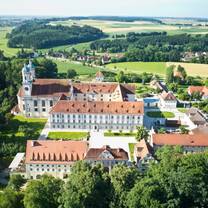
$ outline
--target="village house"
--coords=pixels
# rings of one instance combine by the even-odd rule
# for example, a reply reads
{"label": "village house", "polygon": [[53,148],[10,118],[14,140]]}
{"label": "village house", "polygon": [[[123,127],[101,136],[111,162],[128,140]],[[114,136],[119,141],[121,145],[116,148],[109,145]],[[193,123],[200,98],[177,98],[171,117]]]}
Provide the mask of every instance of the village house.
{"label": "village house", "polygon": [[168,92],[164,91],[160,94],[159,99],[160,97],[160,106],[161,108],[174,109],[177,107],[177,100],[173,93],[172,92]]}
{"label": "village house", "polygon": [[187,110],[186,114],[190,119],[196,126],[203,126],[207,124],[207,122],[205,118],[197,108],[189,108],[191,109]]}
{"label": "village house", "polygon": [[120,148],[111,148],[110,146],[106,145],[101,148],[90,148],[87,153],[84,159],[92,165],[95,165],[99,163],[101,163],[107,170],[111,171],[114,165],[120,164],[129,165],[129,162],[128,153],[124,150]]}
{"label": "village house", "polygon": [[149,144],[148,142],[147,142],[143,139],[140,141],[136,144],[135,143],[134,150],[134,160],[136,163],[138,168],[142,171],[146,170],[147,166],[151,163],[150,162],[154,161],[153,153],[153,149],[152,148]]}
{"label": "village house", "polygon": [[202,99],[208,99],[208,87],[204,86],[189,86],[188,89],[188,93],[190,96],[194,95],[192,94],[197,92],[201,94],[200,95],[202,96]]}
{"label": "village house", "polygon": [[95,81],[98,82],[103,82],[104,80],[104,76],[102,72],[100,71],[99,70],[96,74]]}

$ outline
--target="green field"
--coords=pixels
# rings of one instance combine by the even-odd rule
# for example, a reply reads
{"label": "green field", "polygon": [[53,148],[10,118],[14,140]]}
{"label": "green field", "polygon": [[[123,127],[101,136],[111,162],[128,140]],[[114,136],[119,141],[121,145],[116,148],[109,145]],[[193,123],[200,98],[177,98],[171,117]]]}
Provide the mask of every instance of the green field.
{"label": "green field", "polygon": [[66,140],[82,140],[88,137],[88,133],[86,132],[50,132],[48,136],[48,139],[52,139],[57,140],[61,139]]}
{"label": "green field", "polygon": [[122,71],[123,71],[126,73],[135,73],[139,74],[144,72],[156,74],[162,77],[165,77],[166,72],[166,68],[171,65],[180,65],[184,67],[189,77],[190,76],[195,76],[208,77],[208,64],[202,64],[186,63],[166,62],[168,63],[162,62],[124,62],[120,63],[115,63],[106,65],[106,69],[107,68],[115,72]]}
{"label": "green field", "polygon": [[8,48],[7,44],[8,40],[6,38],[6,34],[10,32],[11,30],[11,28],[9,27],[0,27],[0,50],[3,50],[5,55],[6,56],[11,57],[16,55],[16,53],[20,50],[16,48]]}
{"label": "green field", "polygon": [[146,113],[147,116],[153,118],[174,118],[175,117],[174,113],[165,111],[161,112],[162,111],[150,111]]}
{"label": "green field", "polygon": [[105,67],[113,71],[118,72],[119,69],[119,71],[123,71],[126,73],[135,73],[139,74],[145,72],[150,73],[157,74],[161,76],[163,76],[165,75],[166,67],[166,63],[162,62],[123,62],[121,63],[117,63],[109,64]]}
{"label": "green field", "polygon": [[78,73],[76,74],[83,75],[95,75],[98,70],[99,72],[99,68],[92,67],[78,63],[68,61],[64,61],[58,60],[53,59],[53,60],[57,65],[59,74],[60,73],[66,73],[68,69],[73,69]]}

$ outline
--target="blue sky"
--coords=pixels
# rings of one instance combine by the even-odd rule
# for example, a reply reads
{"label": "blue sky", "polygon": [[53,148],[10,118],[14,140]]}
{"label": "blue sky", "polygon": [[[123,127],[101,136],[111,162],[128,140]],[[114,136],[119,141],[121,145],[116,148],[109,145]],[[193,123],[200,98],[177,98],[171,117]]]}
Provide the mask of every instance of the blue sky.
{"label": "blue sky", "polygon": [[101,15],[115,15],[138,16],[164,16],[187,17],[208,17],[208,0],[0,0],[0,15],[41,15],[72,16],[78,16]]}

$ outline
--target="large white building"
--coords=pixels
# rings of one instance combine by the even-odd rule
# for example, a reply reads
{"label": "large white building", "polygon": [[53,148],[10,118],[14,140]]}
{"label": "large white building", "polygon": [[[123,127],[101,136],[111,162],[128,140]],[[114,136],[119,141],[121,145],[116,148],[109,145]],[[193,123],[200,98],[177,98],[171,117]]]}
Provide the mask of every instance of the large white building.
{"label": "large white building", "polygon": [[26,153],[18,153],[12,162],[9,167],[11,174],[21,174],[24,178],[31,179],[36,179],[40,178],[44,174],[48,174],[58,178],[64,179],[70,174],[72,166],[78,161],[84,160],[90,164],[95,165],[99,163],[104,165],[103,166],[111,172],[112,167],[117,164],[123,164],[130,165],[129,160],[127,152],[120,148],[110,148],[109,146],[105,146],[100,148],[89,148],[89,144],[85,141],[68,141],[40,140],[36,141],[32,140],[27,140]]}
{"label": "large white building", "polygon": [[36,79],[35,74],[35,69],[31,61],[28,65],[24,65],[22,72],[23,83],[17,95],[18,101],[18,105],[13,109],[13,113],[17,114],[18,113],[25,115],[27,117],[48,117],[51,109],[63,96],[68,100],[77,101],[91,101],[89,102],[98,101],[115,101],[119,102],[128,101],[135,101],[135,87],[134,85],[114,83],[73,83],[67,79]]}
{"label": "large white building", "polygon": [[77,101],[63,100],[59,100],[54,107],[53,106],[50,112],[49,121],[50,128],[59,129],[57,128],[66,129],[86,129],[99,130],[103,129],[108,130],[135,130],[137,126],[143,125],[143,121],[144,109],[143,102],[111,102],[95,101],[91,102],[87,101]]}

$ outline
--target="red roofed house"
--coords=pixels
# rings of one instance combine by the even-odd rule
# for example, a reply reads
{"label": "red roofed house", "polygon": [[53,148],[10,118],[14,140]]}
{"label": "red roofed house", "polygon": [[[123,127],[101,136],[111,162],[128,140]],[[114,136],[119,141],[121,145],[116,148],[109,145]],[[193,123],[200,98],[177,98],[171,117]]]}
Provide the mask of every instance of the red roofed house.
{"label": "red roofed house", "polygon": [[202,152],[205,151],[208,147],[208,134],[199,133],[191,134],[156,134],[154,133],[151,135],[150,144],[153,148],[154,152],[159,148],[166,145],[173,146],[181,146],[183,149],[185,154],[186,153]]}
{"label": "red roofed house", "polygon": [[77,161],[84,159],[88,150],[88,143],[83,141],[59,141],[45,140],[41,140],[35,141],[29,140],[27,141],[25,161],[26,171],[26,178],[31,179],[35,179],[46,173],[59,178],[65,178],[70,171],[73,164]]}
{"label": "red roofed house", "polygon": [[[135,101],[135,85],[124,84],[114,83],[73,83],[67,79],[35,79],[35,69],[31,62],[27,65],[24,65],[22,72],[23,81],[22,86],[19,90],[17,95],[18,101],[18,107],[14,108],[12,112],[15,114],[19,113],[24,115],[27,117],[48,117],[51,109],[60,99],[64,95],[67,100],[80,101]],[[101,78],[101,72],[97,74],[100,80]],[[18,112],[13,112],[16,110]]]}
{"label": "red roofed house", "polygon": [[104,80],[104,76],[102,72],[100,71],[99,70],[96,74],[96,79],[95,77],[96,82],[103,82]]}
{"label": "red roofed house", "polygon": [[101,148],[90,148],[85,157],[85,160],[91,164],[91,165],[95,165],[98,163],[102,163],[104,167],[108,169],[110,171],[113,167],[114,165],[119,164],[124,164],[128,165],[129,162],[128,153],[124,150],[120,148],[110,148],[110,147],[106,145]]}
{"label": "red roofed house", "polygon": [[77,101],[61,100],[50,110],[49,124],[50,128],[59,129],[57,128],[66,129],[91,129],[98,130],[102,129],[109,130],[107,129],[116,130],[135,130],[137,126],[143,125],[144,103],[139,101],[135,102],[105,102],[99,101],[95,102],[81,101]]}
{"label": "red roofed house", "polygon": [[208,99],[208,87],[204,86],[189,86],[188,90],[188,94],[191,95],[196,92],[198,92],[202,95],[202,99]]}
{"label": "red roofed house", "polygon": [[136,144],[135,143],[134,150],[134,160],[136,163],[139,169],[142,171],[146,170],[147,167],[150,162],[154,160],[153,156],[153,152],[152,148],[149,144],[148,142],[147,142],[143,139],[140,141]]}
{"label": "red roofed house", "polygon": [[177,100],[175,96],[174,96],[172,92],[169,92],[163,91],[160,96],[160,106],[163,108],[172,109],[176,108],[177,104]]}

